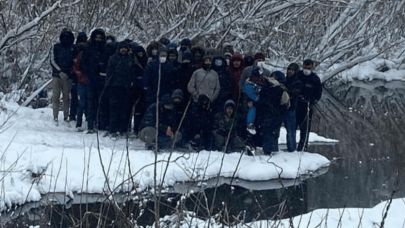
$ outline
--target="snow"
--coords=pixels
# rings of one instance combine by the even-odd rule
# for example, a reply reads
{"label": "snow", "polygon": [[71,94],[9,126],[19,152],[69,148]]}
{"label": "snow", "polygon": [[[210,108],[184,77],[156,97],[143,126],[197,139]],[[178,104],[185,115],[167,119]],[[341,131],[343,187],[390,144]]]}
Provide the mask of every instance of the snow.
{"label": "snow", "polygon": [[[130,140],[127,145],[125,138],[114,141],[107,137],[98,136],[99,144],[97,146],[97,135],[74,131],[74,121],[69,124],[60,121],[58,126],[52,121],[52,108],[33,109],[19,106],[15,103],[5,102],[4,97],[0,103],[1,110],[0,115],[0,163],[1,167],[0,210],[8,208],[15,204],[22,204],[26,202],[41,200],[41,194],[53,192],[64,192],[70,197],[74,197],[74,193],[130,192],[133,188],[133,182],[138,191],[148,190],[153,185],[155,156],[153,152],[144,150],[144,144],[137,139]],[[308,175],[322,167],[328,167],[330,162],[327,158],[315,153],[299,152],[277,152],[271,157],[263,155],[252,157],[239,153],[226,154],[216,151],[202,151],[198,153],[167,152],[157,154],[157,181],[167,188],[179,182],[202,181],[218,177],[229,178],[233,177],[251,181],[263,181],[281,178],[290,179],[295,179],[304,175]],[[311,133],[309,141],[337,142],[335,140],[327,139]],[[283,128],[280,138],[280,143],[285,142],[285,131]]]}
{"label": "snow", "polygon": [[[274,221],[263,220],[244,224],[236,227],[244,228],[251,227],[304,227],[309,228],[316,227],[320,228],[333,227],[356,228],[361,227],[382,227],[380,223],[384,220],[384,227],[391,228],[405,227],[405,218],[403,213],[405,209],[405,199],[394,199],[391,203],[384,201],[372,208],[352,208],[330,209],[318,209],[308,213],[292,218],[292,222],[290,219],[286,219]],[[212,219],[210,225],[208,221],[196,219],[191,212],[185,215],[185,220],[180,227],[214,227],[212,228],[228,227],[221,224],[216,224]],[[384,219],[383,218],[389,205],[389,209],[386,218]],[[171,216],[166,216],[164,220],[169,221]]]}

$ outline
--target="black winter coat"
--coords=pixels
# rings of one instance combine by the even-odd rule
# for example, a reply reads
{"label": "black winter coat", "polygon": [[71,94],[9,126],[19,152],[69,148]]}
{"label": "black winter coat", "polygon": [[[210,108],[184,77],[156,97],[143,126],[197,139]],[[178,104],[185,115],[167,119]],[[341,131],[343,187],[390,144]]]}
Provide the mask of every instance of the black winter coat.
{"label": "black winter coat", "polygon": [[319,77],[314,73],[313,72],[309,75],[308,76],[303,73],[303,71],[298,71],[297,75],[299,80],[302,82],[302,88],[299,94],[299,101],[297,102],[305,103],[310,102],[310,106],[315,104],[321,99],[322,93],[322,85]]}
{"label": "black winter coat", "polygon": [[177,73],[177,68],[174,67],[170,61],[166,61],[166,62],[162,64],[158,60],[154,60],[148,63],[144,71],[142,79],[142,84],[146,92],[146,97],[156,97],[157,92],[158,88],[159,78],[159,67],[161,66],[160,72],[161,76],[160,87],[160,94],[159,98],[166,94],[172,94],[171,87],[172,80],[173,80]]}
{"label": "black winter coat", "polygon": [[55,77],[60,77],[58,73],[62,72],[66,73],[71,79],[73,75],[73,66],[74,60],[77,54],[76,48],[75,48],[73,44],[69,45],[64,45],[60,43],[58,43],[54,45],[53,52],[53,59],[51,60],[52,72],[52,76]]}
{"label": "black winter coat", "polygon": [[110,57],[108,64],[107,71],[107,81],[106,86],[119,87],[129,87],[136,82],[136,70],[140,68],[135,63],[133,56],[128,54],[124,56],[118,53],[117,53]]}
{"label": "black winter coat", "polygon": [[[159,120],[158,131],[161,136],[165,135],[165,130],[166,132],[167,127],[171,127],[173,131],[175,131],[177,127],[176,118],[176,113],[174,109],[168,110],[170,109],[165,109],[163,104],[159,103]],[[139,131],[146,127],[151,127],[155,128],[156,126],[156,103],[154,103],[148,107],[142,120],[139,127]]]}
{"label": "black winter coat", "polygon": [[[97,29],[92,32],[90,39],[90,45],[84,49],[81,60],[80,65],[80,69],[88,79],[88,83],[91,85],[98,85],[105,82],[106,77],[106,73],[108,62],[108,58],[109,58],[105,44],[105,35],[101,29]],[[96,34],[100,34],[104,36],[103,42],[97,43],[95,39]]]}
{"label": "black winter coat", "polygon": [[289,96],[290,96],[290,107],[286,110],[289,111],[295,111],[297,106],[298,101],[298,97],[301,91],[302,87],[302,83],[298,78],[297,74],[296,74],[292,76],[287,76],[286,79],[285,86],[287,87]]}
{"label": "black winter coat", "polygon": [[281,111],[280,101],[283,91],[283,89],[279,86],[275,86],[271,85],[266,81],[262,87],[259,93],[260,97],[259,101],[255,103],[257,110],[256,115],[257,124],[265,127],[265,126],[281,117]]}
{"label": "black winter coat", "polygon": [[[231,98],[231,94],[234,83],[232,76],[228,70],[227,72],[227,68],[226,61],[223,57],[218,56],[213,58],[212,65],[212,69],[216,71],[219,77],[220,87],[221,88],[218,96],[215,101],[215,103],[221,106],[229,99]],[[223,62],[222,66],[218,67],[214,65],[214,63],[216,59],[221,59]]]}

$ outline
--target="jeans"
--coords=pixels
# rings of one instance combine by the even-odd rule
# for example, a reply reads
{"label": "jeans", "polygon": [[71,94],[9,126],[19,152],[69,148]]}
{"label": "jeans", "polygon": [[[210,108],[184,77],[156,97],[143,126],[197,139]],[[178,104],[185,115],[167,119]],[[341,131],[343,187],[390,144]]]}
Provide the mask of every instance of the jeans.
{"label": "jeans", "polygon": [[77,122],[76,127],[80,127],[82,126],[83,114],[85,113],[86,116],[86,120],[88,124],[88,129],[93,131],[94,127],[94,106],[93,108],[94,102],[94,96],[95,94],[94,87],[91,86],[86,84],[82,85],[83,84],[79,84],[78,87],[78,91],[80,99],[79,102],[77,113]]}
{"label": "jeans", "polygon": [[287,133],[286,137],[287,141],[287,148],[289,152],[292,152],[296,150],[296,115],[295,110],[288,110],[284,112],[283,117],[284,126],[285,126]]}

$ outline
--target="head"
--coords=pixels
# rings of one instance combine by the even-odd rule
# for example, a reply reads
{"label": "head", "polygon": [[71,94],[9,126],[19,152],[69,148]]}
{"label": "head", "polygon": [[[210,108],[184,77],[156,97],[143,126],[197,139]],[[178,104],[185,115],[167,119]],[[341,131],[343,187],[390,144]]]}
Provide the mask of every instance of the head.
{"label": "head", "polygon": [[178,45],[175,43],[169,43],[167,46],[167,47],[169,50],[174,49],[177,51]]}
{"label": "head", "polygon": [[283,83],[287,82],[286,81],[286,79],[284,73],[283,73],[280,71],[275,71],[271,73],[270,77],[271,77],[275,78],[278,82]]}
{"label": "head", "polygon": [[109,43],[116,42],[116,37],[113,35],[109,34],[107,35],[106,36],[106,43]]}
{"label": "head", "polygon": [[87,38],[88,40],[87,34],[84,32],[79,32],[76,38],[76,44],[80,44],[87,43]]}
{"label": "head", "polygon": [[224,57],[226,61],[228,66],[230,65],[230,60],[232,56],[233,55],[229,52],[225,52],[224,55]]}
{"label": "head", "polygon": [[186,51],[186,50],[191,48],[191,40],[188,38],[183,38],[185,39],[181,40],[180,45],[180,49],[182,52]]}
{"label": "head", "polygon": [[106,38],[104,30],[100,28],[96,28],[98,29],[93,30],[91,34],[90,39],[91,44],[93,44],[99,47],[105,46],[106,41],[105,37]]}
{"label": "head", "polygon": [[159,39],[159,42],[164,45],[167,46],[170,42],[170,40],[168,38],[164,37],[163,37]]}
{"label": "head", "polygon": [[118,43],[117,50],[119,55],[124,56],[128,55],[129,49],[130,51],[128,43],[124,41],[122,41]]}
{"label": "head", "polygon": [[175,49],[171,49],[169,50],[168,51],[168,59],[170,62],[174,62],[177,61],[178,55],[177,50]]}
{"label": "head", "polygon": [[266,61],[265,60],[265,57],[263,53],[259,52],[255,54],[254,57],[254,64],[257,65],[261,65],[257,63],[262,62]]}
{"label": "head", "polygon": [[295,63],[292,63],[288,65],[287,70],[287,76],[290,77],[294,76],[298,71],[299,69],[299,65]]}
{"label": "head", "polygon": [[182,65],[185,66],[189,66],[191,63],[193,59],[193,57],[192,53],[188,50],[187,50],[183,53],[182,60]]}
{"label": "head", "polygon": [[211,56],[204,56],[203,61],[203,69],[205,70],[209,70],[211,68],[212,58]]}
{"label": "head", "polygon": [[233,47],[229,42],[225,42],[225,44],[224,42],[222,46],[222,50],[225,54],[225,52],[230,52],[232,56],[233,52],[234,54]]}
{"label": "head", "polygon": [[249,55],[248,55],[244,57],[245,63],[245,67],[252,66],[254,64],[254,60],[253,56]]}
{"label": "head", "polygon": [[231,99],[230,99],[226,101],[224,107],[225,114],[228,116],[232,116],[234,114],[235,108],[236,107],[235,102]]}
{"label": "head", "polygon": [[230,60],[230,64],[231,64],[230,66],[235,69],[243,68],[244,66],[244,62],[243,55],[238,52],[234,52],[234,54],[232,56]]}
{"label": "head", "polygon": [[181,89],[177,89],[173,91],[172,95],[172,99],[175,105],[177,105],[183,102],[183,93]]}
{"label": "head", "polygon": [[312,72],[314,66],[314,62],[312,60],[308,59],[307,59],[303,61],[303,71],[304,75],[309,76]]}
{"label": "head", "polygon": [[168,51],[166,47],[165,46],[161,46],[163,47],[160,47],[159,52],[159,62],[163,64],[164,63],[166,62],[168,55]]}
{"label": "head", "polygon": [[164,109],[168,110],[172,110],[174,108],[173,101],[171,97],[171,95],[167,94],[162,97],[160,102]]}
{"label": "head", "polygon": [[71,30],[67,28],[64,28],[61,32],[59,39],[60,43],[64,46],[66,46],[73,45],[74,41],[74,36]]}

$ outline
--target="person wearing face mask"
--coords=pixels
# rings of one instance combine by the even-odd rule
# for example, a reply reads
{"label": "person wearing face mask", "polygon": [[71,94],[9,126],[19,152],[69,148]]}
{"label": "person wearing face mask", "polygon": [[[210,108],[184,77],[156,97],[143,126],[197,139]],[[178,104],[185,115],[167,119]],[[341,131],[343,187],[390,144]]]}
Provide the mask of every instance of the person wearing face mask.
{"label": "person wearing face mask", "polygon": [[300,138],[298,146],[296,151],[307,151],[308,144],[308,140],[312,118],[313,110],[317,102],[321,99],[322,93],[322,86],[321,81],[318,75],[313,72],[314,67],[314,63],[311,59],[307,59],[303,61],[303,70],[298,71],[297,75],[298,79],[302,82],[302,87],[300,92],[298,95],[298,102],[296,110],[296,119],[297,129],[300,129]]}
{"label": "person wearing face mask", "polygon": [[213,103],[219,94],[221,88],[218,75],[215,71],[211,69],[212,60],[211,56],[206,55],[203,59],[204,60],[204,64],[202,68],[195,71],[192,76],[189,82],[187,87],[189,92],[192,96],[194,102],[193,105],[198,102],[198,99],[201,94],[206,94],[210,98],[210,102]]}
{"label": "person wearing face mask", "polygon": [[231,99],[231,94],[234,83],[233,79],[229,71],[227,71],[227,65],[225,59],[221,54],[217,54],[213,59],[212,69],[217,73],[219,77],[220,87],[221,89],[217,98],[213,104],[213,113],[222,112],[223,110],[223,104],[229,99]]}
{"label": "person wearing face mask", "polygon": [[148,63],[144,71],[142,79],[142,85],[145,91],[145,103],[147,107],[156,102],[158,91],[159,93],[159,99],[164,95],[172,93],[172,81],[177,77],[178,70],[168,59],[168,50],[165,46],[161,46],[159,50],[158,58]]}
{"label": "person wearing face mask", "polygon": [[265,60],[265,57],[263,53],[260,52],[256,52],[254,56],[254,61],[253,65],[245,68],[242,74],[239,82],[235,82],[238,83],[240,88],[243,93],[244,91],[244,86],[247,79],[251,76],[252,72],[252,70],[256,67],[260,67],[262,71],[263,77],[269,77],[271,73],[269,70],[262,66]]}

